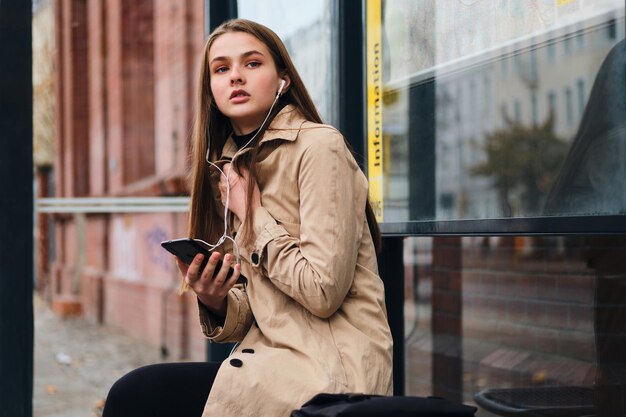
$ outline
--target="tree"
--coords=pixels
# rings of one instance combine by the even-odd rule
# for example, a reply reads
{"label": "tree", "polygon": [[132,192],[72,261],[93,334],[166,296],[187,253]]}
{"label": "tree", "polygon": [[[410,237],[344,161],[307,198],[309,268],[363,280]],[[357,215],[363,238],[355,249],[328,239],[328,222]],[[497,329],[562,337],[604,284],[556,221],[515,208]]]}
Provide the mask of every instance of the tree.
{"label": "tree", "polygon": [[506,127],[487,135],[482,148],[486,155],[485,161],[470,168],[470,174],[493,177],[495,186],[498,191],[503,212],[506,217],[514,214],[510,199],[512,192],[518,192],[521,198],[521,203],[524,214],[531,215],[540,214],[542,201],[547,194],[559,170],[568,148],[568,144],[554,133],[554,115],[551,111],[545,121],[540,124],[528,127],[517,121],[511,119],[503,109],[503,116],[506,123]]}

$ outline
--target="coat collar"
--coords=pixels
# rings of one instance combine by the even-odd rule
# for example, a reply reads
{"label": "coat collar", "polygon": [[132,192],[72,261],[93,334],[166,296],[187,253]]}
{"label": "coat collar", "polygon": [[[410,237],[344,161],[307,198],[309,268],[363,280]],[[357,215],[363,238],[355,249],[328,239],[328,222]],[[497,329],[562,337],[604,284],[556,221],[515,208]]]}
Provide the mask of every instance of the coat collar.
{"label": "coat collar", "polygon": [[[301,129],[306,120],[294,105],[289,104],[280,111],[265,131],[263,136],[259,142],[259,145],[270,141],[278,139],[292,142],[296,140]],[[238,148],[230,135],[223,147],[222,159],[230,159],[234,156]],[[248,148],[240,153],[248,152],[251,148]]]}

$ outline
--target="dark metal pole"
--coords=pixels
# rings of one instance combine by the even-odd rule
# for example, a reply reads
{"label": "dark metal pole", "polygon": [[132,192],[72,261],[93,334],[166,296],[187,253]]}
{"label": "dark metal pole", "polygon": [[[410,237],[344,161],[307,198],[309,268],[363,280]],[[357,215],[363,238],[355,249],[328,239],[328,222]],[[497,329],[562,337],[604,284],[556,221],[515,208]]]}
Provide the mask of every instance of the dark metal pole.
{"label": "dark metal pole", "polygon": [[365,64],[364,51],[364,33],[365,27],[363,19],[363,2],[355,2],[339,1],[337,5],[338,25],[337,29],[338,51],[338,78],[337,82],[338,118],[338,127],[345,136],[352,147],[358,162],[362,167],[365,163],[366,138],[365,129],[365,94],[364,71]]}
{"label": "dark metal pole", "polygon": [[32,38],[31,32],[32,10],[31,1],[17,0],[1,0],[0,5],[0,188],[0,235],[2,239],[0,246],[0,417],[32,417],[33,366],[33,199],[32,126]]}
{"label": "dark metal pole", "polygon": [[404,366],[405,362],[404,343],[404,272],[403,249],[403,237],[384,237],[382,252],[380,253],[378,262],[380,274],[385,286],[385,297],[388,316],[388,320],[391,330],[394,343],[393,352],[393,373],[394,395],[404,395],[405,389],[405,371]]}
{"label": "dark metal pole", "polygon": [[238,14],[237,7],[237,0],[205,0],[205,33],[206,37],[218,26],[225,21],[231,19],[236,18]]}
{"label": "dark metal pole", "polygon": [[409,106],[411,113],[409,124],[409,209],[410,220],[434,220],[436,205],[435,195],[436,139],[435,102],[435,81],[429,81],[424,83],[416,85],[410,87],[409,96]]}

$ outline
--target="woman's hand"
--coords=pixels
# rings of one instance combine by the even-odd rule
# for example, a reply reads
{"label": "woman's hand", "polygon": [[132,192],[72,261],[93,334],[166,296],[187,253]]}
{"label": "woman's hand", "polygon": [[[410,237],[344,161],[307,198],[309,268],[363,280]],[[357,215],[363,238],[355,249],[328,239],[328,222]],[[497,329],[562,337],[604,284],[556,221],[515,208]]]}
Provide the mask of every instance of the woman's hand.
{"label": "woman's hand", "polygon": [[221,257],[220,252],[213,252],[210,257],[203,271],[199,271],[205,255],[200,254],[196,255],[190,265],[187,265],[178,258],[176,258],[177,264],[181,272],[185,277],[185,281],[196,294],[199,300],[210,310],[214,313],[225,318],[226,312],[226,296],[229,290],[234,286],[238,279],[240,274],[240,263],[233,266],[233,274],[229,277],[227,276],[233,261],[233,255],[229,254],[225,255],[221,269],[214,276],[214,272]]}
{"label": "woman's hand", "polygon": [[[253,180],[249,178],[249,173],[246,169],[242,171],[242,176],[238,175],[230,163],[226,163],[223,168],[224,173],[229,176],[230,191],[229,200],[229,210],[233,212],[242,223],[245,218],[247,206],[247,198],[248,182]],[[253,210],[261,206],[260,193],[258,186],[255,181],[250,210]],[[226,195],[227,187],[225,178],[222,175],[218,186],[220,191],[222,204],[226,206]]]}

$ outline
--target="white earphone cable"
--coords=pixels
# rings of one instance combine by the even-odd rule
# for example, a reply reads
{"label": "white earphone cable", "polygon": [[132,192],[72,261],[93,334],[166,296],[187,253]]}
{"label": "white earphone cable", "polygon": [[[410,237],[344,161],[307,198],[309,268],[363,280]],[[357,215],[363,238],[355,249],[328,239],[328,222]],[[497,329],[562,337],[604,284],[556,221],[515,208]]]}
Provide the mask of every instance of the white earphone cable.
{"label": "white earphone cable", "polygon": [[240,263],[240,250],[234,238],[228,234],[228,220],[230,200],[230,173],[236,159],[247,146],[254,141],[257,136],[263,129],[268,120],[275,105],[280,97],[285,82],[283,81],[280,88],[264,120],[257,131],[248,142],[247,142],[233,155],[228,172],[226,173],[216,164],[210,160],[210,148],[207,144],[211,142],[207,136],[207,143],[206,162],[211,166],[218,170],[225,179],[226,183],[226,200],[224,206],[224,231],[222,235],[216,243],[212,244],[199,239],[194,239],[208,246],[210,250],[215,249],[227,240],[232,241],[234,252],[235,250],[236,263]]}

